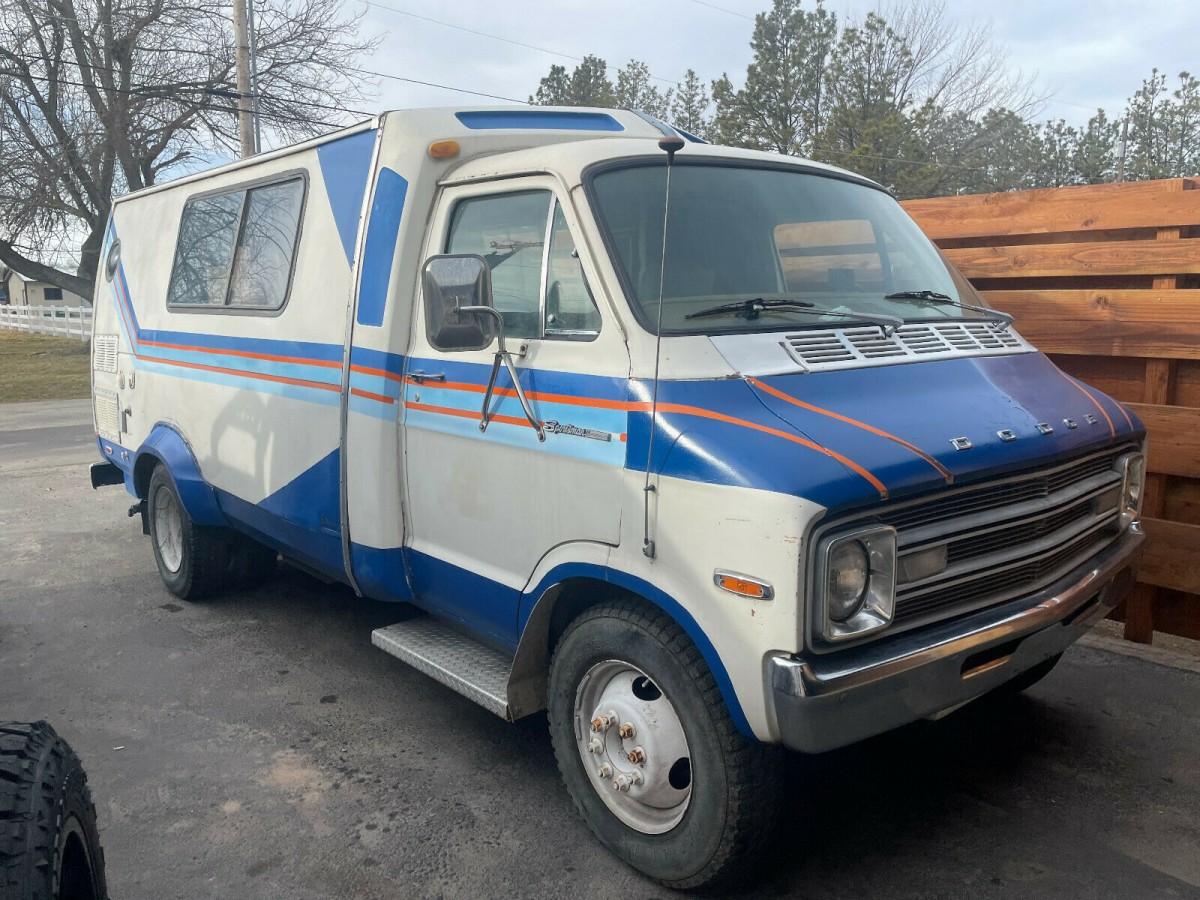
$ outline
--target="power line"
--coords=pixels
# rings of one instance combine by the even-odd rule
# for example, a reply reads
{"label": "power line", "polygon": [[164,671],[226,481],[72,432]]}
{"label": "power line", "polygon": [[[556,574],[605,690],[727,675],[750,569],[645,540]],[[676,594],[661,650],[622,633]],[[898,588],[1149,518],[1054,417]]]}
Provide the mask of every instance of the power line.
{"label": "power line", "polygon": [[716,10],[750,21],[755,21],[755,17],[750,16],[710,3],[704,1],[706,0],[690,0],[692,2],[705,7]]}
{"label": "power line", "polygon": [[[582,63],[584,58],[559,51],[545,48],[486,32],[481,31],[419,14],[381,3],[376,0],[360,0],[365,5],[392,12],[433,24],[496,41]],[[650,74],[649,78],[671,85],[677,85],[679,81]],[[619,67],[606,64],[606,68],[619,71]]]}

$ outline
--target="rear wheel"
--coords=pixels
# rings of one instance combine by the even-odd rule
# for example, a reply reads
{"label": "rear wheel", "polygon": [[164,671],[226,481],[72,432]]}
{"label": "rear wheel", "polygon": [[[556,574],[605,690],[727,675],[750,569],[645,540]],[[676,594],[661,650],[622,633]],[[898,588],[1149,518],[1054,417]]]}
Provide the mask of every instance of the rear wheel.
{"label": "rear wheel", "polygon": [[86,776],[77,756],[46,721],[32,724],[0,723],[0,896],[17,900],[106,900],[103,853],[98,838],[95,809],[86,782]]}
{"label": "rear wheel", "polygon": [[147,497],[147,511],[154,554],[160,574],[165,584],[172,593],[185,600],[198,600],[217,592],[229,582],[232,548],[231,536],[225,529],[196,526],[187,514],[174,483],[165,466],[158,465],[152,474]]}
{"label": "rear wheel", "polygon": [[629,600],[588,609],[567,628],[555,651],[550,671],[548,705],[551,735],[562,776],[578,810],[596,837],[626,863],[673,888],[694,888],[726,881],[763,849],[776,820],[781,751],[746,738],[735,728],[716,683],[697,648],[671,619],[660,612]]}

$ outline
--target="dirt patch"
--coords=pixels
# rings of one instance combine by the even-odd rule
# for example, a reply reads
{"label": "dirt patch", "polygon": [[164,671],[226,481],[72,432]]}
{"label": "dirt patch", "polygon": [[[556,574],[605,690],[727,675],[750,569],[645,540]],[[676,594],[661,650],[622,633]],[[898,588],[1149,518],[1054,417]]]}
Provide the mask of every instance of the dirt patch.
{"label": "dirt patch", "polygon": [[85,398],[90,395],[90,366],[89,361],[90,343],[71,338],[24,334],[0,329],[0,402],[34,401]]}

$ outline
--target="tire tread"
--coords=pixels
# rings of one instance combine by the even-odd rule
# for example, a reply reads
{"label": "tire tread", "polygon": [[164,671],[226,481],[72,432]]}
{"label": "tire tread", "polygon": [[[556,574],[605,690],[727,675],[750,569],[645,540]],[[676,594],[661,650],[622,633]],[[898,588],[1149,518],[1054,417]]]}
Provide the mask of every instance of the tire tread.
{"label": "tire tread", "polygon": [[[600,618],[616,618],[640,628],[658,640],[682,666],[697,688],[706,706],[713,711],[720,745],[727,761],[728,797],[726,838],[704,867],[690,877],[676,880],[656,879],[666,886],[678,889],[717,888],[728,883],[757,864],[769,846],[778,821],[781,757],[779,748],[748,739],[738,729],[729,713],[724,697],[709,667],[696,645],[671,618],[659,609],[634,599],[622,599],[588,608],[569,625],[558,647],[570,632]],[[578,750],[551,728],[552,745],[561,767],[567,760],[573,762]],[[572,800],[578,812],[588,821],[583,804],[572,792]]]}

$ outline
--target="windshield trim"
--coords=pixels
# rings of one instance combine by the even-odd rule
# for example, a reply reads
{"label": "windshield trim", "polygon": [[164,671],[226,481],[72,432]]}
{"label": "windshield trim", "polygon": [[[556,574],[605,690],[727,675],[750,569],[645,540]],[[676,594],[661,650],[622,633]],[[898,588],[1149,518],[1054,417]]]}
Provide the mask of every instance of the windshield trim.
{"label": "windshield trim", "polygon": [[[602,238],[610,263],[615,271],[628,308],[642,329],[652,336],[657,334],[656,324],[645,315],[642,305],[635,300],[636,294],[618,254],[607,220],[601,213],[594,188],[594,178],[613,171],[650,166],[666,167],[668,161],[664,152],[594,162],[583,170],[581,180],[592,214]],[[708,156],[692,157],[677,155],[672,166],[698,166],[770,170],[810,175],[846,182],[876,190],[895,200],[895,194],[881,185],[851,172],[833,171],[800,162],[793,163]],[[731,329],[679,330],[663,330],[663,336],[708,336],[748,333],[744,328]],[[753,333],[795,330],[797,325],[758,328]],[[806,327],[819,326],[831,327],[831,323],[805,323]],[[922,320],[905,317],[904,324],[916,323]],[[936,317],[943,322],[949,317]]]}

